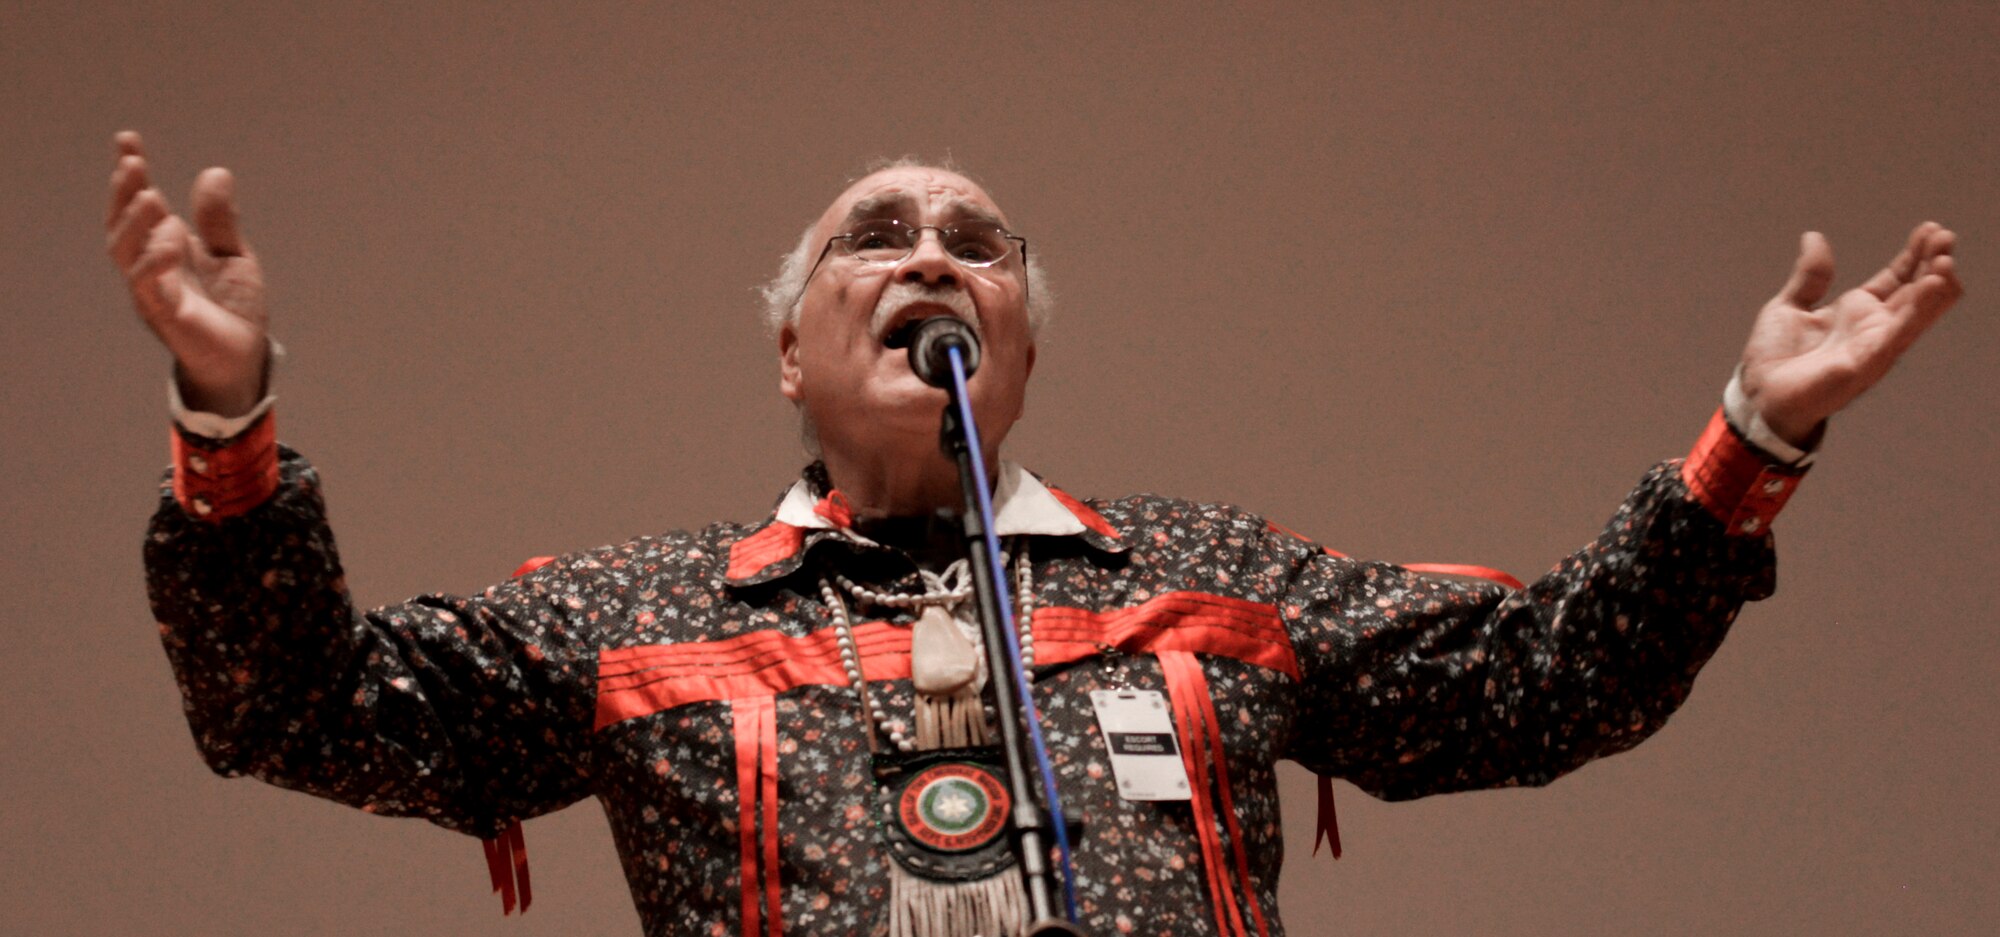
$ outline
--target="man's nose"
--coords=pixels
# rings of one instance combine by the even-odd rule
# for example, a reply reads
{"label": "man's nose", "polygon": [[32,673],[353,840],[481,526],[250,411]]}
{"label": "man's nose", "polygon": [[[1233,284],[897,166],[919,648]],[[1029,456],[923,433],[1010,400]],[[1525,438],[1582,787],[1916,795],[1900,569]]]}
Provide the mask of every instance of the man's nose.
{"label": "man's nose", "polygon": [[942,238],[936,230],[922,230],[909,256],[900,263],[896,272],[897,279],[934,288],[957,288],[960,284],[960,269],[945,249]]}

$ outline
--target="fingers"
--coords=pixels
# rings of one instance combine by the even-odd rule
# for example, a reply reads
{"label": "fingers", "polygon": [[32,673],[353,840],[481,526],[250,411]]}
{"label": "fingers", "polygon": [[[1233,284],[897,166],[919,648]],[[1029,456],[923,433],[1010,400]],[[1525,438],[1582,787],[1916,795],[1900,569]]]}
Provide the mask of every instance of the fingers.
{"label": "fingers", "polygon": [[107,250],[115,264],[130,275],[131,269],[147,246],[155,228],[171,214],[163,197],[155,189],[147,188],[133,196],[107,232]]}
{"label": "fingers", "polygon": [[130,202],[138,193],[150,187],[150,179],[146,163],[142,156],[127,153],[119,158],[110,177],[110,200],[105,222],[107,229],[114,224]]}
{"label": "fingers", "polygon": [[1883,342],[1884,348],[1893,358],[1899,356],[1952,307],[1963,294],[1963,287],[1957,276],[1955,259],[1948,254],[1935,254],[1927,260],[1927,270],[1897,292],[1897,301],[1888,305],[1896,317]]}
{"label": "fingers", "polygon": [[1929,272],[1922,276],[1915,285],[1915,293],[1911,304],[1912,312],[1911,318],[1921,321],[1925,329],[1963,296],[1964,289],[1956,274],[1955,261],[1950,255],[1940,255],[1932,260]]}
{"label": "fingers", "polygon": [[144,247],[127,271],[132,291],[142,316],[157,330],[164,330],[169,315],[179,307],[184,287],[182,280],[182,261],[188,250],[188,230],[179,217],[169,216],[151,228]]}
{"label": "fingers", "polygon": [[1879,299],[1886,300],[1899,288],[1915,280],[1919,274],[1918,267],[1927,256],[1926,251],[1932,236],[1943,229],[1935,223],[1926,221],[1913,229],[1903,249],[1894,257],[1890,263],[1867,280],[1861,287]]}
{"label": "fingers", "polygon": [[140,252],[129,269],[129,275],[135,279],[156,274],[162,269],[181,266],[189,247],[187,226],[179,217],[169,215],[151,228]]}
{"label": "fingers", "polygon": [[1920,258],[1915,274],[1919,277],[1927,275],[1938,258],[1948,258],[1956,247],[1956,233],[1936,225],[1928,237],[1920,254]]}
{"label": "fingers", "polygon": [[1928,222],[1919,229],[1928,229],[1916,251],[1914,269],[1885,297],[1880,297],[1888,306],[1908,312],[1915,300],[1917,283],[1938,270],[1939,260],[1945,261],[1943,269],[1949,286],[1959,290],[1950,255],[1956,244],[1956,234],[1941,226]]}
{"label": "fingers", "polygon": [[1825,296],[1834,276],[1834,263],[1830,245],[1819,232],[1807,232],[1801,236],[1800,252],[1790,278],[1781,290],[1780,299],[1802,308],[1811,308]]}
{"label": "fingers", "polygon": [[140,134],[127,130],[114,135],[115,162],[110,185],[111,198],[106,217],[107,228],[113,225],[132,197],[150,185]]}
{"label": "fingers", "polygon": [[191,193],[191,202],[196,233],[211,254],[217,257],[242,255],[245,251],[238,224],[238,218],[233,195],[233,175],[226,169],[212,166],[198,176]]}

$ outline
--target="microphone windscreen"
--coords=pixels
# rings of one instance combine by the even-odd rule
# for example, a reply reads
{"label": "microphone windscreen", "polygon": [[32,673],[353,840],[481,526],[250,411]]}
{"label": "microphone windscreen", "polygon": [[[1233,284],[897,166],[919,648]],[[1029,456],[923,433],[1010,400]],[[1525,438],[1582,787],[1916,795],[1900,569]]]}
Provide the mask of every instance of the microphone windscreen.
{"label": "microphone windscreen", "polygon": [[976,334],[968,322],[953,316],[939,316],[926,319],[920,324],[911,340],[909,351],[911,368],[921,380],[934,387],[948,388],[952,382],[949,348],[960,348],[966,378],[970,379],[980,364],[980,345]]}

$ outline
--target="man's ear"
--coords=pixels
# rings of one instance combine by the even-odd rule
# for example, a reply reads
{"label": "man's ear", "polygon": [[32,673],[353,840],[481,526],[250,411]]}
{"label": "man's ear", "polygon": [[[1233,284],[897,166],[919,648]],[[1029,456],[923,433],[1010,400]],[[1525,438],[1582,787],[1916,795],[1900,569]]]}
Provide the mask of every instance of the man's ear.
{"label": "man's ear", "polygon": [[801,401],[803,379],[798,357],[799,346],[795,323],[788,322],[781,327],[778,338],[780,357],[780,388],[781,394],[796,404]]}

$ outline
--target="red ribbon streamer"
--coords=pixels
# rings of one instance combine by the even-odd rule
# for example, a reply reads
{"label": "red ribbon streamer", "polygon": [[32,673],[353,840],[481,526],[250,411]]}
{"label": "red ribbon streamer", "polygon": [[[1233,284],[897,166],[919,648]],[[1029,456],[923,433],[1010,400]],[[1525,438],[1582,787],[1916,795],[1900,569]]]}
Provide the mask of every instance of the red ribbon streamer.
{"label": "red ribbon streamer", "polygon": [[532,900],[532,896],[523,828],[517,818],[509,822],[499,835],[482,841],[493,890],[501,896],[504,916],[514,912],[518,903],[519,910],[524,914]]}

